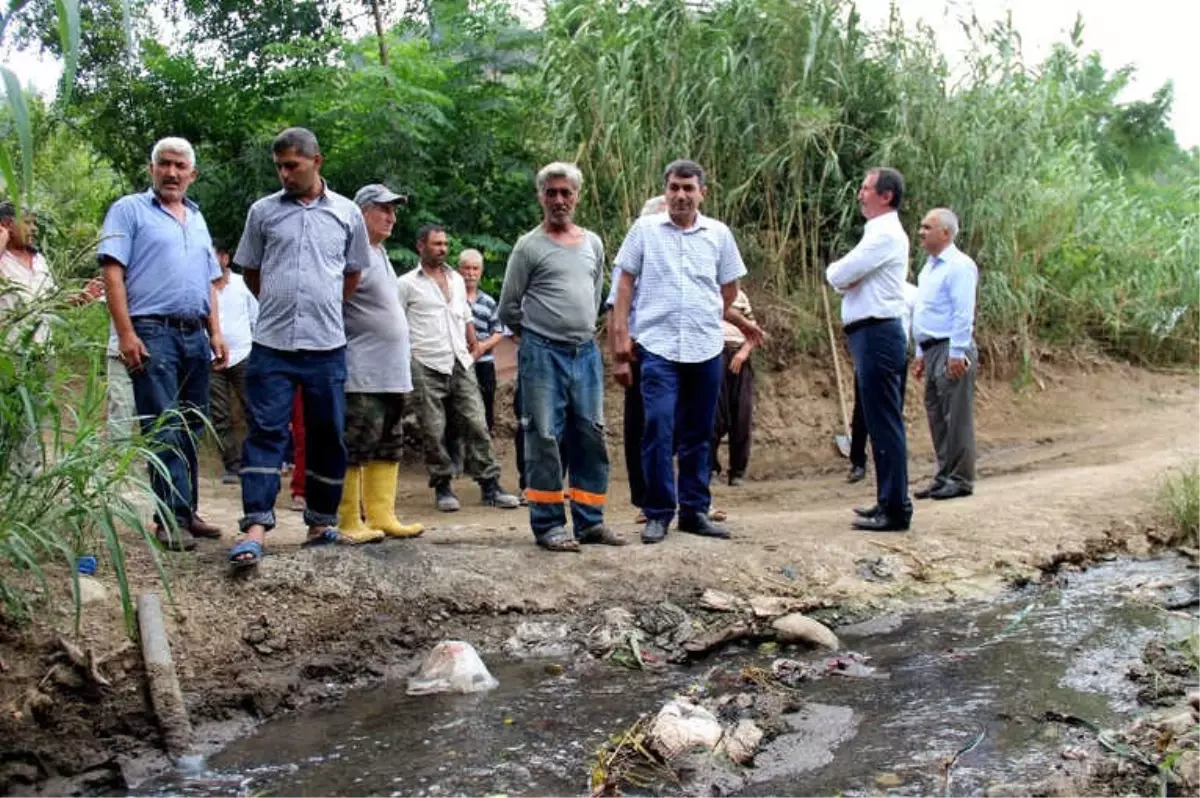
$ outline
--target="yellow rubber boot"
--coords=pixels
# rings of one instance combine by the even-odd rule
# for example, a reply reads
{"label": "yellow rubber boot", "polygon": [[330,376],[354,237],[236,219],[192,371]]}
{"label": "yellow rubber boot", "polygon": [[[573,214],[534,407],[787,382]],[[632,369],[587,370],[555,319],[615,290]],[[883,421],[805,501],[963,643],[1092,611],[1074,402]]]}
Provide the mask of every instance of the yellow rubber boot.
{"label": "yellow rubber boot", "polygon": [[421,524],[403,525],[397,518],[394,511],[397,489],[398,463],[381,461],[374,461],[367,464],[364,469],[363,485],[364,503],[367,526],[393,537],[409,538],[418,536],[424,531]]}
{"label": "yellow rubber boot", "polygon": [[338,509],[338,530],[344,540],[354,544],[378,542],[384,539],[384,534],[365,525],[360,514],[360,506],[362,482],[362,467],[350,465],[347,469],[344,480],[342,496]]}

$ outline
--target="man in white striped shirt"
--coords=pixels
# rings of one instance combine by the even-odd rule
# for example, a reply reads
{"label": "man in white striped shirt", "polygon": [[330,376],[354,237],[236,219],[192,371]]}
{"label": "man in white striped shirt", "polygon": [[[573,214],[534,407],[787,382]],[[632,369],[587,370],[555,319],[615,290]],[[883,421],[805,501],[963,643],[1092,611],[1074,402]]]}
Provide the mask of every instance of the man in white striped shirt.
{"label": "man in white striped shirt", "polygon": [[[709,450],[721,380],[723,340],[722,318],[732,322],[757,344],[763,340],[762,329],[729,307],[737,296],[739,279],[747,273],[729,227],[698,212],[706,191],[704,170],[693,161],[677,160],[667,167],[663,176],[669,212],[640,217],[631,228],[617,256],[616,265],[621,270],[612,324],[612,335],[617,359],[626,363],[636,358],[641,365],[641,386],[645,415],[641,460],[646,481],[644,543],[662,542],[679,506],[679,530],[708,537],[728,538],[728,530],[710,521]],[[628,325],[635,281],[637,285],[637,341],[634,347]],[[677,452],[679,464],[678,497],[673,459]]]}
{"label": "man in white striped shirt", "polygon": [[864,415],[874,457],[877,481],[877,503],[868,516],[856,518],[852,526],[868,531],[904,531],[909,528],[912,512],[907,483],[907,449],[903,413],[902,388],[907,356],[907,337],[901,320],[905,314],[904,286],[908,269],[909,241],[898,215],[904,191],[904,179],[898,170],[882,167],[867,172],[858,195],[861,212],[867,220],[861,241],[847,255],[827,267],[827,280],[842,296],[842,320],[854,359],[856,383],[860,388]]}

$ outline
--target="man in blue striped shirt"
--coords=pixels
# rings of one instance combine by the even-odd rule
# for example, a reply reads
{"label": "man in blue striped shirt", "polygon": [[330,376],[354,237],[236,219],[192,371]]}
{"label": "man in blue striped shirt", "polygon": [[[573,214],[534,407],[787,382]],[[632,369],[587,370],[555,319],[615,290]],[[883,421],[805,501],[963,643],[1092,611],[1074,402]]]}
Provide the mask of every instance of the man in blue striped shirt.
{"label": "man in blue striped shirt", "polygon": [[913,369],[914,378],[925,378],[925,405],[938,463],[938,471],[931,486],[914,492],[916,498],[942,500],[972,495],[975,475],[975,444],[973,420],[974,386],[978,356],[973,337],[978,271],[974,261],[953,244],[959,228],[957,216],[949,209],[939,208],[929,212],[920,224],[919,233],[922,246],[930,255],[918,278],[918,292],[913,321],[913,332],[918,349]]}
{"label": "man in blue striped shirt", "polygon": [[474,249],[466,249],[459,256],[459,273],[463,278],[467,299],[472,311],[472,320],[476,331],[475,372],[481,395],[483,399],[487,428],[490,434],[494,427],[494,399],[496,387],[496,375],[494,355],[491,350],[503,339],[503,327],[498,317],[496,300],[486,293],[479,290],[479,282],[483,273],[483,254]]}
{"label": "man in blue striped shirt", "polygon": [[[668,165],[663,176],[668,212],[639,218],[631,228],[617,256],[616,265],[621,270],[612,328],[615,355],[619,361],[629,362],[636,358],[641,364],[641,384],[645,415],[642,451],[643,470],[646,479],[644,544],[662,542],[679,506],[679,530],[708,537],[728,538],[728,531],[707,518],[711,503],[709,450],[721,381],[724,317],[757,344],[762,342],[762,329],[729,307],[737,296],[739,279],[747,273],[729,227],[698,212],[706,191],[704,169],[693,161],[679,160]],[[637,348],[629,335],[629,317],[636,282]],[[677,497],[674,460],[677,453],[679,469]]]}

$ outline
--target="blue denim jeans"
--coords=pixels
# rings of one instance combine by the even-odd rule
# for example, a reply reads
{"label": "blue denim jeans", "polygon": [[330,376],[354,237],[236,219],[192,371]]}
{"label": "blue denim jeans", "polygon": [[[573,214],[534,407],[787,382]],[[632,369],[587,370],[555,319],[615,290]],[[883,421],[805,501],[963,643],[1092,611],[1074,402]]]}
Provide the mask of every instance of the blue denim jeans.
{"label": "blue denim jeans", "polygon": [[238,524],[242,531],[257,523],[269,530],[275,526],[274,504],[280,488],[280,470],[288,440],[288,428],[295,391],[299,387],[303,393],[306,469],[304,522],[310,526],[334,526],[348,459],[344,441],[346,361],[344,348],[326,351],[284,351],[262,346],[255,343],[248,361],[246,380],[248,433],[242,452],[241,482],[244,514]]}
{"label": "blue denim jeans", "polygon": [[896,520],[910,520],[912,513],[912,504],[908,496],[906,433],[903,416],[903,390],[907,356],[906,337],[901,323],[897,318],[857,329],[847,337],[854,360],[855,375],[867,430],[871,443],[876,473],[878,503],[889,517]]}
{"label": "blue denim jeans", "polygon": [[[198,468],[196,447],[205,430],[204,416],[207,412],[211,353],[207,334],[201,327],[185,330],[163,322],[134,318],[132,327],[150,355],[145,367],[130,375],[134,401],[143,434],[152,434],[160,448],[158,455],[166,474],[151,462],[149,469],[150,482],[161,508],[155,512],[155,522],[163,523],[161,507],[169,508],[178,523],[185,526],[191,522],[198,500]],[[164,413],[172,414],[159,420]]]}
{"label": "blue denim jeans", "polygon": [[563,464],[560,458],[560,440],[564,441],[567,454],[572,520],[576,537],[584,530],[603,522],[603,511],[608,485],[609,465],[604,436],[603,394],[603,367],[600,351],[593,340],[579,345],[556,342],[526,330],[522,335],[519,354],[519,374],[525,450],[525,473],[531,525],[535,538],[541,540],[551,529],[565,527],[566,519],[563,504]]}
{"label": "blue denim jeans", "polygon": [[[645,415],[642,443],[642,465],[646,487],[643,511],[648,519],[670,522],[674,518],[677,499],[681,521],[690,522],[710,509],[710,447],[715,421],[723,365],[721,355],[700,363],[677,363],[657,356],[639,346],[636,351],[641,367],[641,389]],[[678,495],[676,489],[674,458],[678,455]]]}

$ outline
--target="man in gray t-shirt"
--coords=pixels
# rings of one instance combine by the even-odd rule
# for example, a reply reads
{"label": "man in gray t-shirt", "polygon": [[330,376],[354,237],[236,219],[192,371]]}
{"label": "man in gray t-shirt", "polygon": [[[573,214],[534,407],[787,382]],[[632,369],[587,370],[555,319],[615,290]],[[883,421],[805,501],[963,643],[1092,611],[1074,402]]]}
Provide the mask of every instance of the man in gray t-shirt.
{"label": "man in gray t-shirt", "polygon": [[383,246],[395,225],[397,205],[406,199],[380,183],[362,187],[353,198],[361,209],[371,246],[371,261],[363,271],[357,291],[344,303],[344,323],[347,340],[347,367],[345,436],[348,466],[338,513],[339,532],[360,542],[376,541],[385,537],[416,537],[423,531],[420,524],[403,525],[395,515],[397,480],[402,441],[403,397],[412,391],[410,331],[400,300],[396,277]]}
{"label": "man in gray t-shirt", "polygon": [[[572,222],[583,176],[574,164],[554,163],[543,168],[537,176],[538,198],[543,210],[543,223],[519,239],[510,256],[499,303],[500,320],[521,337],[518,370],[522,423],[525,430],[525,474],[531,525],[537,544],[550,551],[578,551],[580,542],[623,546],[627,541],[604,524],[603,508],[608,486],[609,467],[603,432],[603,362],[594,338],[597,315],[603,298],[604,250],[599,237]],[[562,490],[564,465],[568,474],[574,536],[567,533]],[[559,440],[563,440],[570,462],[561,463]]]}

